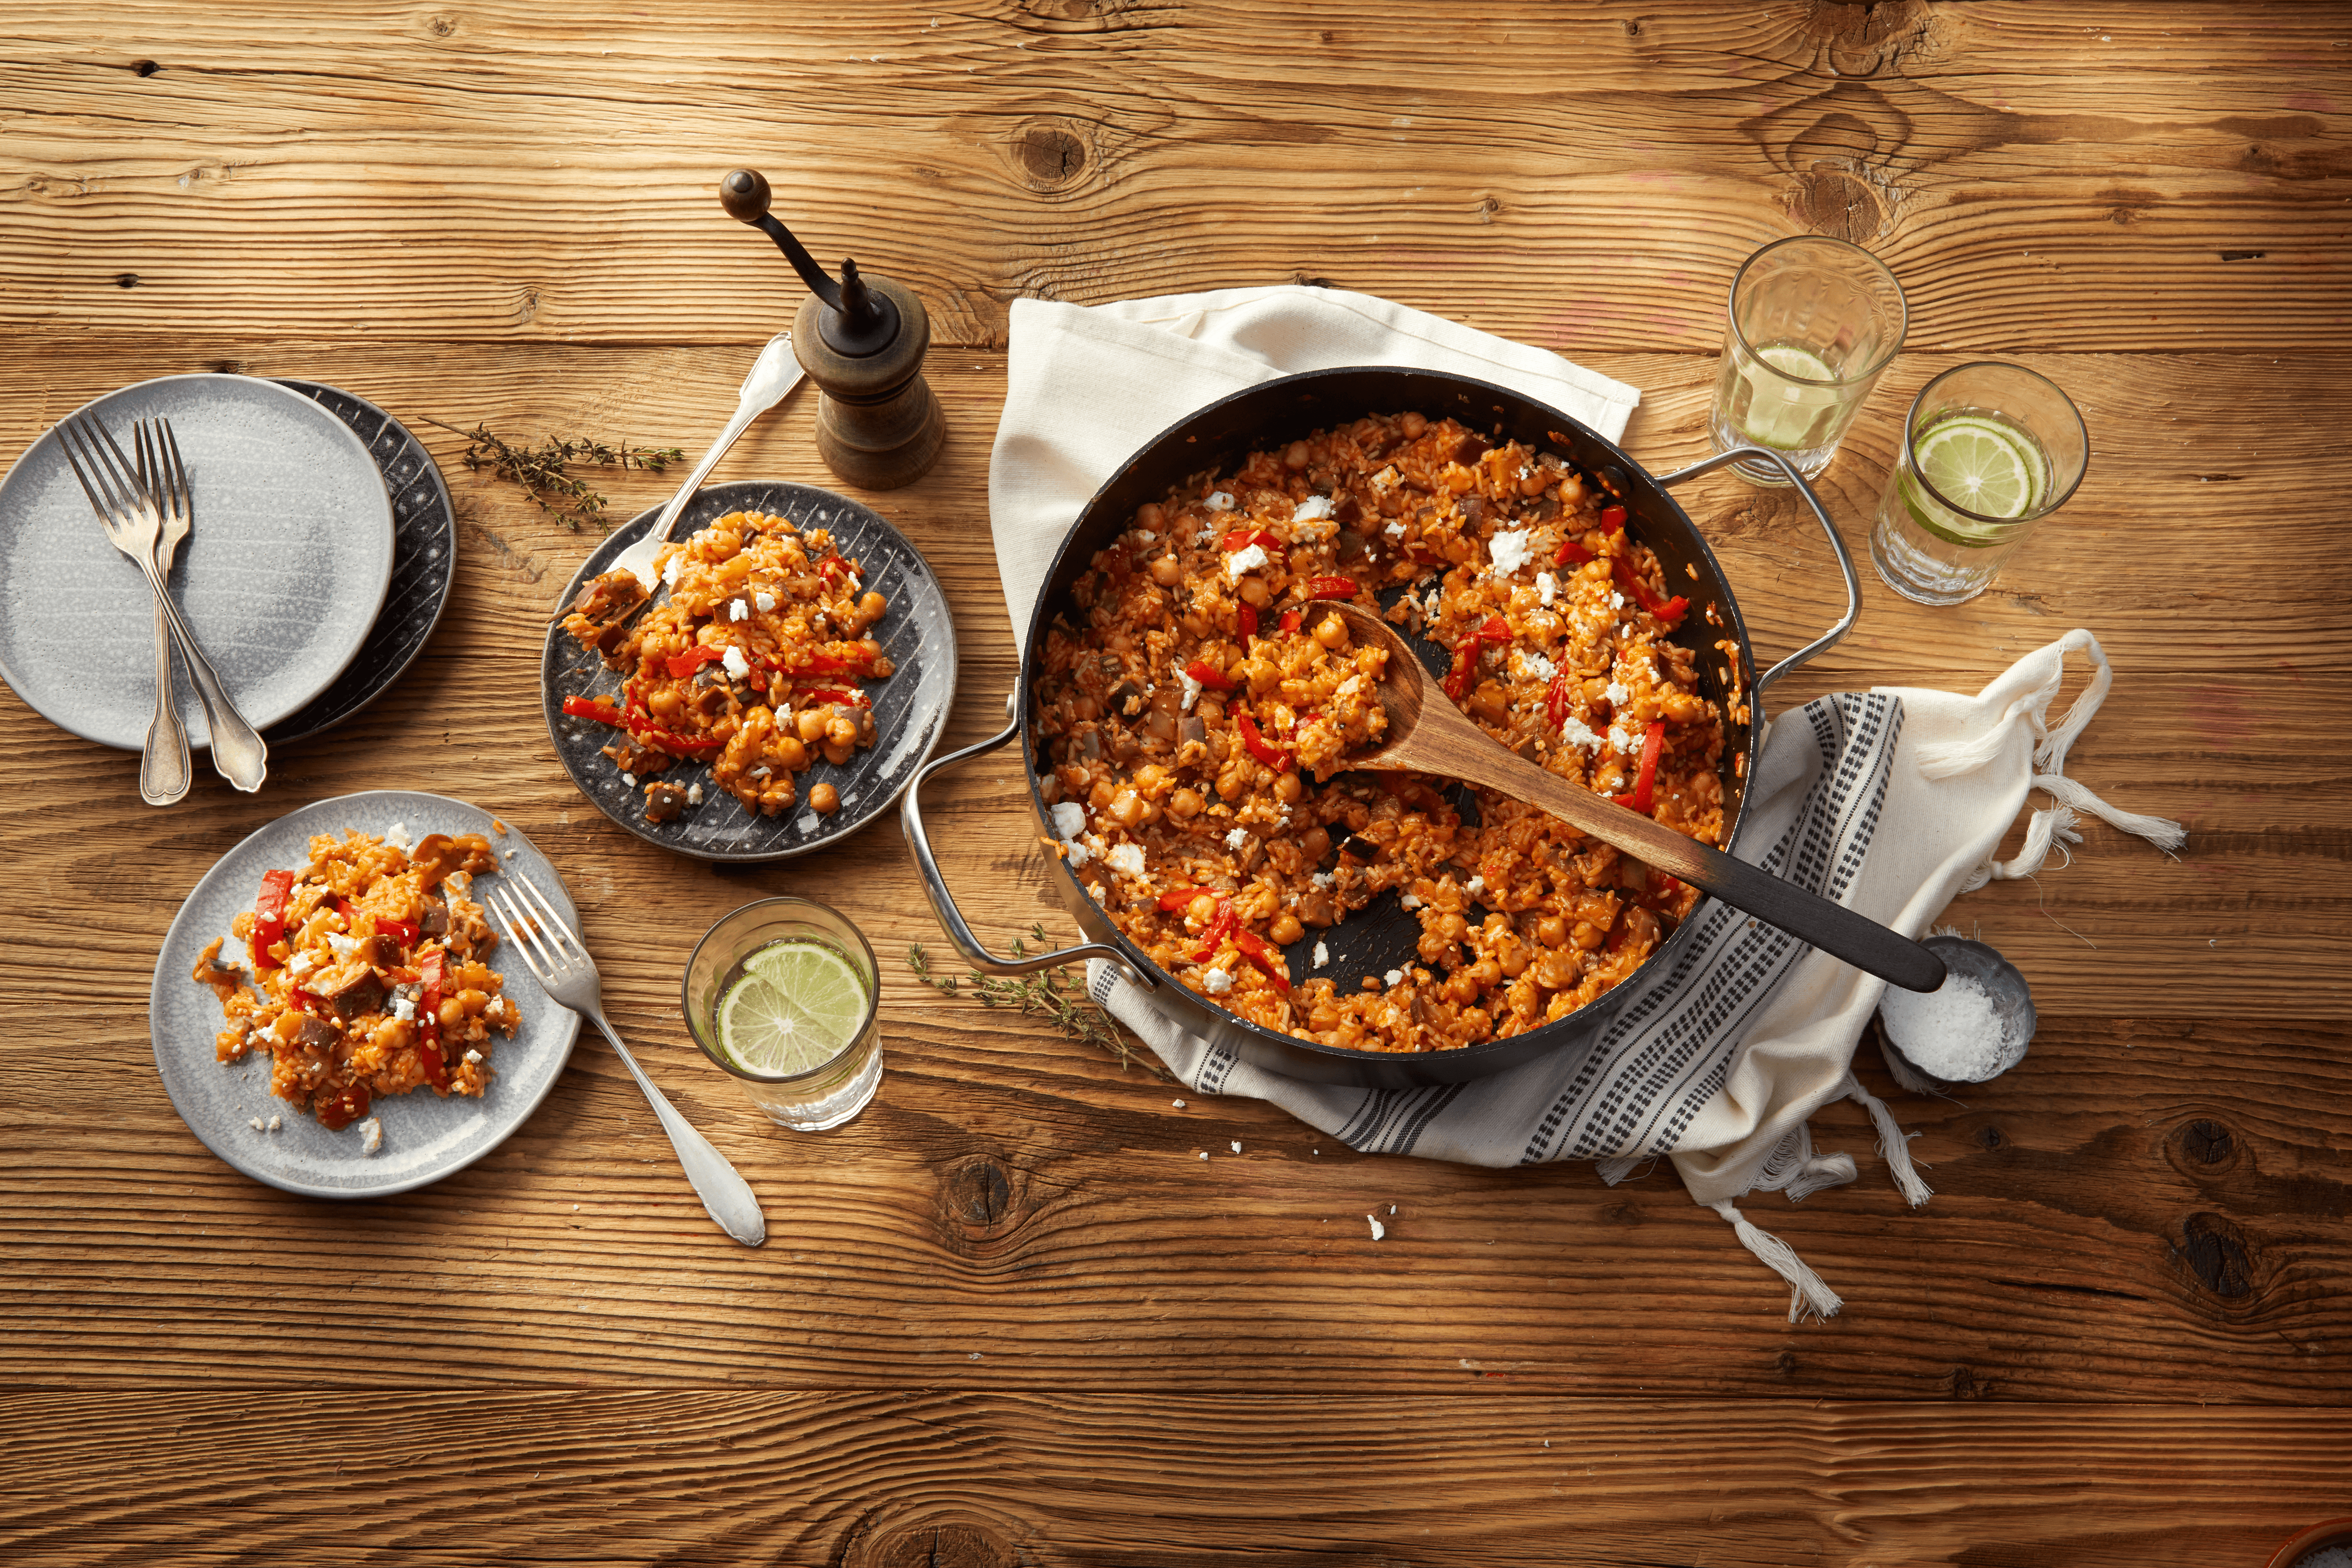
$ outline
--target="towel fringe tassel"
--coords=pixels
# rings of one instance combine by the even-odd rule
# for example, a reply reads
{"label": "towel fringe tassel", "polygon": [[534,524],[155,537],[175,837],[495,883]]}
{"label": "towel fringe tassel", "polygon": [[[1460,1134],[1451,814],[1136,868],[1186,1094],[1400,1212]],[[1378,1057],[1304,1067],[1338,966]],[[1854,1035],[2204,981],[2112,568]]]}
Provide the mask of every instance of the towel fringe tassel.
{"label": "towel fringe tassel", "polygon": [[1916,1173],[1909,1150],[1910,1140],[1917,1134],[1906,1134],[1900,1129],[1890,1109],[1849,1073],[1843,1086],[1848,1097],[1865,1108],[1878,1133],[1877,1148],[1897,1189],[1912,1208],[1923,1205],[1932,1194],[1932,1190]]}
{"label": "towel fringe tassel", "polygon": [[1789,1322],[1801,1323],[1809,1315],[1824,1321],[1841,1310],[1843,1302],[1785,1243],[1749,1222],[1732,1202],[1727,1201],[1709,1205],[1730,1224],[1741,1243],[1791,1287]]}

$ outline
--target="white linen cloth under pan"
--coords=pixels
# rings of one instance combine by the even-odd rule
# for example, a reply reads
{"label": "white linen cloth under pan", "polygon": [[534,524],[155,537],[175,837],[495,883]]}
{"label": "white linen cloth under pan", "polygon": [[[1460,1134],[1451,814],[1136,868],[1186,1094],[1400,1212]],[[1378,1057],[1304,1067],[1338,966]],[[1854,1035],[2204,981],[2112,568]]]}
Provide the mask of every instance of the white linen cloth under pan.
{"label": "white linen cloth under pan", "polygon": [[[1857,1175],[1850,1155],[1814,1152],[1806,1119],[1832,1100],[1851,1097],[1869,1110],[1895,1184],[1915,1206],[1928,1198],[1890,1112],[1853,1077],[1850,1059],[1885,984],[1711,899],[1692,914],[1700,933],[1673,970],[1621,1009],[1599,1042],[1465,1085],[1381,1091],[1306,1082],[1250,1064],[1180,1029],[1105,963],[1089,965],[1089,991],[1195,1091],[1262,1098],[1359,1150],[1496,1166],[1589,1159],[1612,1184],[1645,1159],[1670,1157],[1695,1200],[1727,1219],[1743,1243],[1790,1284],[1790,1320],[1834,1315],[1841,1300],[1787,1246],[1749,1223],[1735,1205],[1749,1192],[1781,1190],[1793,1201]],[[2084,809],[2170,850],[2186,837],[2177,823],[2116,812],[2063,773],[2065,752],[2104,700],[2112,674],[2095,637],[2078,629],[2021,659],[1975,696],[1900,688],[1822,697],[1770,721],[1747,806],[1739,855],[1910,936],[1921,936],[1953,897],[1996,879],[2033,873]],[[1014,627],[1024,627],[1061,538],[1100,482],[1150,437],[1200,406],[1254,383],[1305,370],[1360,364],[1407,365],[1477,375],[1554,405],[1616,440],[1639,394],[1552,355],[1359,293],[1283,286],[1149,300],[1090,308],[1023,300],[1012,307],[1007,397],[991,463],[992,525]],[[2094,678],[2054,731],[2047,718],[2071,651],[2087,657]],[[1990,858],[2034,788],[2056,803],[2033,815],[2021,855],[2003,865]]]}

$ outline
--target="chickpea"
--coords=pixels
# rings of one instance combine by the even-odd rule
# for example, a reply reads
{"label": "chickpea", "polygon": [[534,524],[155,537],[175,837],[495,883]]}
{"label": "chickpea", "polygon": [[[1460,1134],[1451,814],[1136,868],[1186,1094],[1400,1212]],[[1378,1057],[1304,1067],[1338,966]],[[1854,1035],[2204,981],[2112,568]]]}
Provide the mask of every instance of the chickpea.
{"label": "chickpea", "polygon": [[1137,528],[1156,532],[1165,526],[1165,511],[1159,502],[1147,502],[1138,509],[1135,518],[1135,524]]}
{"label": "chickpea", "polygon": [[465,1008],[459,995],[453,995],[445,998],[441,1004],[436,1015],[439,1023],[445,1027],[455,1027],[462,1024],[466,1016]]}
{"label": "chickpea", "polygon": [[1107,778],[1096,780],[1089,790],[1088,804],[1091,810],[1099,811],[1108,807],[1115,796],[1115,788]]}
{"label": "chickpea", "polygon": [[1542,494],[1551,481],[1551,475],[1543,467],[1532,467],[1518,479],[1517,488],[1521,496],[1530,498]]}
{"label": "chickpea", "polygon": [[1136,770],[1133,782],[1136,791],[1147,799],[1160,799],[1167,795],[1173,779],[1165,768],[1156,763],[1147,763]]}
{"label": "chickpea", "polygon": [[[882,618],[887,611],[887,599],[879,592],[868,591],[860,599],[857,608],[858,619],[867,626]],[[879,645],[875,644],[877,652]]]}
{"label": "chickpea", "polygon": [[810,808],[821,816],[829,816],[838,809],[840,803],[837,788],[830,782],[821,782],[813,786],[809,794],[807,803]]}
{"label": "chickpea", "polygon": [[838,710],[832,710],[833,715],[825,727],[824,737],[828,748],[835,746],[854,746],[858,737],[859,728],[855,718]]}
{"label": "chickpea", "polygon": [[1444,982],[1442,991],[1445,998],[1459,1005],[1465,1005],[1475,1000],[1479,994],[1479,988],[1467,970],[1457,970]]}
{"label": "chickpea", "polygon": [[835,744],[828,742],[820,749],[820,753],[826,762],[836,766],[845,765],[854,756],[855,747],[850,744]]}
{"label": "chickpea", "polygon": [[1088,721],[1097,720],[1101,715],[1101,705],[1092,695],[1081,694],[1071,699],[1071,712],[1074,720]]}
{"label": "chickpea", "polygon": [[1492,1027],[1492,1020],[1486,1010],[1477,1007],[1467,1007],[1460,1014],[1458,1022],[1465,1031],[1467,1038],[1475,1039],[1483,1037]]}
{"label": "chickpea", "polygon": [[1196,816],[1204,809],[1205,802],[1198,793],[1188,787],[1181,787],[1174,792],[1168,804],[1168,811],[1180,820],[1189,820]]}
{"label": "chickpea", "polygon": [[1704,700],[1694,693],[1678,689],[1670,692],[1663,699],[1660,705],[1662,716],[1674,723],[1689,723],[1704,716],[1706,705]]}
{"label": "chickpea", "polygon": [[829,706],[821,708],[803,710],[794,716],[794,723],[799,738],[805,742],[813,744],[822,742],[834,710]]}
{"label": "chickpea", "polygon": [[666,687],[652,693],[647,699],[647,706],[653,714],[663,719],[675,719],[685,705],[685,697],[675,687]]}
{"label": "chickpea", "polygon": [[1255,576],[1244,576],[1242,581],[1237,591],[1240,598],[1253,608],[1264,609],[1271,601],[1271,591],[1264,582]]}
{"label": "chickpea", "polygon": [[1213,894],[1202,892],[1194,898],[1186,907],[1185,915],[1187,921],[1197,928],[1205,926],[1215,919],[1217,909],[1217,900]]}
{"label": "chickpea", "polygon": [[1316,627],[1313,635],[1315,640],[1326,648],[1335,652],[1344,649],[1349,646],[1349,638],[1345,621],[1339,615],[1328,615]]}
{"label": "chickpea", "polygon": [[1516,981],[1528,967],[1530,959],[1523,945],[1515,942],[1499,949],[1496,961],[1503,975]]}
{"label": "chickpea", "polygon": [[1125,827],[1132,829],[1141,825],[1145,816],[1145,804],[1131,788],[1119,791],[1111,802],[1109,807],[1110,814]]}
{"label": "chickpea", "polygon": [[1303,784],[1296,772],[1286,771],[1276,776],[1274,785],[1274,793],[1277,800],[1286,805],[1294,805],[1303,796]]}
{"label": "chickpea", "polygon": [[1304,927],[1297,918],[1286,911],[1276,916],[1269,929],[1271,941],[1277,945],[1286,945],[1298,940],[1304,934]]}
{"label": "chickpea", "polygon": [[1535,974],[1538,984],[1546,989],[1557,991],[1568,988],[1575,983],[1579,971],[1576,959],[1565,952],[1556,952],[1548,953],[1538,960],[1535,967]]}
{"label": "chickpea", "polygon": [[1160,556],[1152,562],[1150,568],[1150,574],[1153,581],[1162,586],[1173,586],[1180,582],[1181,575],[1181,565],[1178,557],[1171,552]]}
{"label": "chickpea", "polygon": [[1326,828],[1318,825],[1308,828],[1301,837],[1299,843],[1300,849],[1309,862],[1318,864],[1328,854],[1330,847],[1330,836]]}
{"label": "chickpea", "polygon": [[1251,774],[1247,766],[1239,761],[1230,763],[1221,773],[1216,782],[1216,790],[1219,795],[1229,802],[1239,800],[1249,788]]}
{"label": "chickpea", "polygon": [[809,752],[804,743],[793,735],[782,735],[772,742],[767,749],[769,757],[789,771],[800,771],[809,765]]}
{"label": "chickpea", "polygon": [[1460,912],[1449,911],[1440,916],[1436,923],[1438,931],[1450,942],[1461,942],[1467,933],[1467,921]]}
{"label": "chickpea", "polygon": [[1075,793],[1085,788],[1088,781],[1088,773],[1083,766],[1074,763],[1066,763],[1055,770],[1055,775],[1065,791]]}
{"label": "chickpea", "polygon": [[483,1012],[489,1001],[486,993],[478,989],[467,988],[458,992],[457,999],[460,1005],[466,1016],[478,1016]]}
{"label": "chickpea", "polygon": [[1284,465],[1292,471],[1306,469],[1310,458],[1310,450],[1307,442],[1303,440],[1295,440],[1285,449]]}
{"label": "chickpea", "polygon": [[1424,416],[1410,411],[1401,416],[1398,423],[1400,431],[1407,439],[1416,439],[1425,433],[1429,424]]}
{"label": "chickpea", "polygon": [[1537,921],[1537,938],[1547,948],[1559,948],[1568,942],[1570,935],[1569,922],[1559,914],[1547,914]]}
{"label": "chickpea", "polygon": [[1486,958],[1478,961],[1466,971],[1475,985],[1482,991],[1498,984],[1502,977],[1502,971],[1499,964],[1492,958]]}
{"label": "chickpea", "polygon": [[1577,949],[1583,952],[1589,952],[1600,946],[1606,938],[1606,931],[1591,922],[1580,921],[1575,923],[1570,934],[1570,941]]}

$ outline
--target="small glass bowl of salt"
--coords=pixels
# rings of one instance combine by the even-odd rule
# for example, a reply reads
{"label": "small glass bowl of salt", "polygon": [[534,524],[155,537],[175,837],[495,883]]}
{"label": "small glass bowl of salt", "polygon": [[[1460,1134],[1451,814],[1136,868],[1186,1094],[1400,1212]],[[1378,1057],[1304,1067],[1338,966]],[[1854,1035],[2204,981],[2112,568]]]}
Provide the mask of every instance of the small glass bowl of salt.
{"label": "small glass bowl of salt", "polygon": [[1935,934],[1921,941],[1945,961],[1948,979],[1937,991],[1922,994],[1889,987],[1878,1008],[1890,1070],[1904,1089],[1914,1093],[1940,1093],[1953,1086],[1987,1082],[2023,1059],[2037,1025],[2030,990],[2021,973],[1990,946],[1954,935]]}
{"label": "small glass bowl of salt", "polygon": [[2339,1518],[2309,1528],[2284,1544],[2271,1560],[2270,1568],[2352,1568],[2352,1518]]}

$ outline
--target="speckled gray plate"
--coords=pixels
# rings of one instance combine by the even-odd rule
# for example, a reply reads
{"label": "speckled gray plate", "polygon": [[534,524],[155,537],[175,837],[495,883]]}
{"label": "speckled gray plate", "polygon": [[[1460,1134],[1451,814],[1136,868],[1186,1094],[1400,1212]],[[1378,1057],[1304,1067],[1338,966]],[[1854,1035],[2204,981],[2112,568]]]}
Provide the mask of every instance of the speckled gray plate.
{"label": "speckled gray plate", "polygon": [[[830,818],[820,818],[803,804],[775,817],[761,817],[710,784],[709,764],[681,761],[660,777],[682,783],[705,783],[704,800],[666,825],[644,821],[642,789],[630,789],[601,750],[618,731],[562,712],[562,700],[571,696],[620,695],[620,679],[551,624],[542,654],[542,703],[558,756],[583,795],[608,817],[644,839],[701,859],[733,862],[768,862],[807,852],[855,832],[888,809],[944,733],[957,680],[957,646],[945,594],[919,551],[879,514],[833,491],[785,481],[740,481],[705,487],[689,504],[672,537],[677,540],[731,511],[750,510],[786,516],[803,529],[827,529],[840,554],[861,563],[866,587],[886,595],[888,611],[872,631],[896,667],[891,678],[865,687],[875,704],[877,742],[839,768],[819,761],[797,779],[801,801],[817,782],[833,782],[844,805]],[[584,582],[607,569],[655,521],[657,507],[616,528],[582,564],[550,613],[568,605]]]}
{"label": "speckled gray plate", "polygon": [[[215,1041],[224,1018],[214,992],[190,978],[199,954],[255,898],[265,870],[303,867],[312,835],[358,830],[380,837],[399,823],[416,839],[433,832],[485,834],[499,855],[500,873],[526,877],[577,930],[578,916],[556,868],[519,831],[493,832],[491,815],[462,801],[417,792],[381,791],[347,795],[302,807],[259,829],[222,858],[191,891],[161,946],[151,992],[151,1032],[159,1073],[177,1111],[200,1141],[231,1166],[260,1182],[304,1195],[336,1198],[375,1196],[407,1191],[440,1179],[486,1155],[527,1120],[556,1082],[579,1033],[579,1016],[549,1001],[525,965],[501,944],[489,960],[522,1017],[512,1038],[493,1035],[490,1081],[482,1098],[436,1096],[427,1088],[373,1103],[384,1134],[378,1153],[366,1155],[357,1124],[335,1132],[271,1093],[267,1053],[226,1065],[216,1060]],[[486,872],[475,880],[478,902],[507,877]],[[279,1132],[255,1131],[250,1121],[281,1116]],[[223,952],[243,963],[242,944],[231,936]]]}
{"label": "speckled gray plate", "polygon": [[[176,605],[240,710],[257,729],[268,730],[325,691],[361,649],[384,600],[394,561],[394,518],[383,479],[362,439],[336,416],[301,394],[268,380],[224,374],[167,377],[126,387],[85,405],[128,451],[133,418],[169,417],[188,472],[194,515],[169,581]],[[71,732],[112,747],[139,750],[152,717],[153,606],[139,569],[110,545],[51,429],[37,438],[0,482],[0,676],[42,716]],[[184,668],[174,683],[192,748],[207,747],[210,735]]]}

